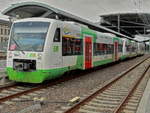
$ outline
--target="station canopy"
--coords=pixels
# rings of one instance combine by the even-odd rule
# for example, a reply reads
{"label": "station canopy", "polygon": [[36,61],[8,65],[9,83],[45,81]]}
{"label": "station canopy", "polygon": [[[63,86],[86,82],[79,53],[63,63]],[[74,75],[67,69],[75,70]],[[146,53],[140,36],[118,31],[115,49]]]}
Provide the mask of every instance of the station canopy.
{"label": "station canopy", "polygon": [[23,18],[36,17],[40,17],[49,18],[58,19],[64,21],[73,21],[78,23],[83,24],[94,30],[96,30],[102,32],[107,32],[115,34],[117,36],[125,38],[132,39],[131,37],[127,36],[112,30],[105,27],[101,26],[96,23],[94,23],[85,19],[79,17],[74,15],[61,10],[50,6],[47,4],[45,4],[37,2],[23,2],[21,3],[13,4],[2,12],[3,14],[8,16],[22,19]]}
{"label": "station canopy", "polygon": [[133,38],[138,35],[139,35],[140,38],[138,39],[139,41],[141,37],[141,41],[148,41],[149,39],[144,37],[149,37],[150,39],[150,13],[136,12],[138,13],[131,12],[127,12],[125,13],[120,13],[108,14],[100,15],[101,21],[100,20],[100,25],[104,26],[115,31],[117,31],[121,33],[130,37],[134,37]]}

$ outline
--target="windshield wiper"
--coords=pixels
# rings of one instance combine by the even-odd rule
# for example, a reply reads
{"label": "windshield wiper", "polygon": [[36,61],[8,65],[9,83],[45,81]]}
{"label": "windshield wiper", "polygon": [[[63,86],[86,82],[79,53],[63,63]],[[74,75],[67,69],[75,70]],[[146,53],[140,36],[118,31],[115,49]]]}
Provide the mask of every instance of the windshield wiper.
{"label": "windshield wiper", "polygon": [[16,45],[23,54],[25,54],[25,53],[21,48],[17,41],[12,37],[13,40]]}

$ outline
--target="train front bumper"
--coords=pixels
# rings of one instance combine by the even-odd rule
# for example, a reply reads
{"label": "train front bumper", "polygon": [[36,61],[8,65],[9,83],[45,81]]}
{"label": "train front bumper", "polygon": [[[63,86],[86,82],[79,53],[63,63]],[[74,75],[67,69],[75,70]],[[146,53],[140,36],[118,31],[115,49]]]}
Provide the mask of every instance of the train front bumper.
{"label": "train front bumper", "polygon": [[15,81],[18,82],[33,83],[42,83],[43,81],[56,78],[62,75],[66,70],[65,68],[54,69],[44,70],[38,70],[29,72],[25,71],[20,71],[12,69],[14,68],[8,67],[6,68],[9,80]]}

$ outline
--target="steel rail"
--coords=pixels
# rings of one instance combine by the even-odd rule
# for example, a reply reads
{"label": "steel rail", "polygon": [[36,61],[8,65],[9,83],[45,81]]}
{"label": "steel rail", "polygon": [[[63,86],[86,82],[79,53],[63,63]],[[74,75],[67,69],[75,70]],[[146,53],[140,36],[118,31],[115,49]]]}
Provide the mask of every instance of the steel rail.
{"label": "steel rail", "polygon": [[119,76],[115,77],[114,79],[110,81],[106,84],[105,84],[98,90],[92,94],[81,101],[70,108],[63,112],[66,113],[73,113],[78,110],[81,106],[85,105],[86,103],[90,101],[100,93],[101,93],[110,86],[114,83],[120,79],[129,72],[134,69],[145,61],[150,58],[150,57],[147,57],[147,58],[139,62],[130,68],[128,69]]}

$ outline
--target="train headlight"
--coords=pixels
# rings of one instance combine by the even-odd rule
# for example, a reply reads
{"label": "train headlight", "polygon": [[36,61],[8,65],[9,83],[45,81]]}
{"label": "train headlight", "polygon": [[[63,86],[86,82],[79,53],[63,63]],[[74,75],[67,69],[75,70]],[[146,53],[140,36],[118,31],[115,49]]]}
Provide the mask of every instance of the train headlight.
{"label": "train headlight", "polygon": [[41,60],[42,58],[42,54],[40,52],[38,55],[38,59]]}

